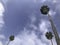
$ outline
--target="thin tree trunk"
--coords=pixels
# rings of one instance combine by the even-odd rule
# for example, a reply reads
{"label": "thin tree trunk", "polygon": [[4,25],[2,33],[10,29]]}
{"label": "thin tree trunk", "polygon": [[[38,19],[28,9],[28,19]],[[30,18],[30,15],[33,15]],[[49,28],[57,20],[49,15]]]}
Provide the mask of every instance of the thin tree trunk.
{"label": "thin tree trunk", "polygon": [[51,38],[51,44],[53,45],[53,42]]}
{"label": "thin tree trunk", "polygon": [[48,13],[48,17],[52,27],[52,30],[54,34],[57,45],[60,45],[60,41],[59,36],[57,32],[57,30],[53,22],[53,20],[52,20],[50,15]]}
{"label": "thin tree trunk", "polygon": [[9,45],[10,41],[8,41],[7,45]]}

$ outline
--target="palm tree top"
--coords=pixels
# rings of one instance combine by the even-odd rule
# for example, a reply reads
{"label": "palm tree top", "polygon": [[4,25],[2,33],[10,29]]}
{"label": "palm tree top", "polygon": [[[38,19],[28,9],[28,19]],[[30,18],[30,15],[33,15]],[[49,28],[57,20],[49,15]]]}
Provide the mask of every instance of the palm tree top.
{"label": "palm tree top", "polygon": [[40,10],[43,15],[44,13],[44,15],[48,14],[49,10],[49,7],[47,5],[43,5]]}
{"label": "palm tree top", "polygon": [[51,32],[46,32],[45,37],[46,35],[46,38],[50,40],[50,38],[51,40],[53,36]]}
{"label": "palm tree top", "polygon": [[13,41],[14,39],[14,35],[12,35],[9,37],[10,41]]}

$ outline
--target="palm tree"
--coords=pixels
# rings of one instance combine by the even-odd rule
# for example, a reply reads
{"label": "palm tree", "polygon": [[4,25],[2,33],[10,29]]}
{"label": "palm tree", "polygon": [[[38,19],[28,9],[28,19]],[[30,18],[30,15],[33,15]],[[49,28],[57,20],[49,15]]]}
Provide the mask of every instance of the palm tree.
{"label": "palm tree", "polygon": [[11,41],[15,40],[14,39],[14,35],[11,35],[9,38],[9,40],[7,44],[8,45],[10,42]]}
{"label": "palm tree", "polygon": [[43,5],[40,10],[42,14],[47,15],[49,11],[49,7],[47,5]]}
{"label": "palm tree", "polygon": [[54,34],[57,45],[60,45],[60,39],[56,28],[51,17],[49,13],[50,8],[46,5],[43,5],[40,10],[43,15],[47,15],[51,24],[51,27]]}
{"label": "palm tree", "polygon": [[46,32],[46,34],[45,35],[48,40],[51,40],[52,45],[53,45],[53,44],[52,40],[53,36],[51,32]]}

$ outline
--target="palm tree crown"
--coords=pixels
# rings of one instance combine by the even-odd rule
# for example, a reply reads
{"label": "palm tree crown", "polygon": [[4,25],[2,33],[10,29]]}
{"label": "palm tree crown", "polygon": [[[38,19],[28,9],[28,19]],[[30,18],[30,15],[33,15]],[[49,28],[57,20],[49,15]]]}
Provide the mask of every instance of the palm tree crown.
{"label": "palm tree crown", "polygon": [[44,15],[48,14],[49,10],[49,7],[47,5],[43,5],[40,10],[43,15],[44,13]]}
{"label": "palm tree crown", "polygon": [[9,37],[10,41],[13,41],[14,39],[14,35],[12,35]]}
{"label": "palm tree crown", "polygon": [[51,32],[46,32],[45,37],[46,35],[46,38],[50,40],[50,38],[51,40],[53,36]]}

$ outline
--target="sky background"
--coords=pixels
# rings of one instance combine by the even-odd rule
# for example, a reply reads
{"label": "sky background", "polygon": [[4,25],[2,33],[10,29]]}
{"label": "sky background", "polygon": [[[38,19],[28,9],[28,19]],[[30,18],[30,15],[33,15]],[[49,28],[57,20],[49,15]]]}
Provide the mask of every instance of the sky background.
{"label": "sky background", "polygon": [[[60,35],[59,31],[60,32],[59,28],[60,30],[60,0],[0,0],[0,45],[7,45],[8,41],[9,41],[9,37],[10,35],[14,35],[15,36],[15,40],[9,43],[9,45],[51,45],[51,41],[47,39],[46,40],[45,34],[47,31],[51,31],[52,32],[51,26],[47,16],[45,16],[42,14],[41,14],[40,10],[41,6],[46,5],[48,5],[50,9],[49,13],[51,16],[53,20],[59,34]],[[56,45],[55,39],[54,36],[52,40],[54,45]]]}

